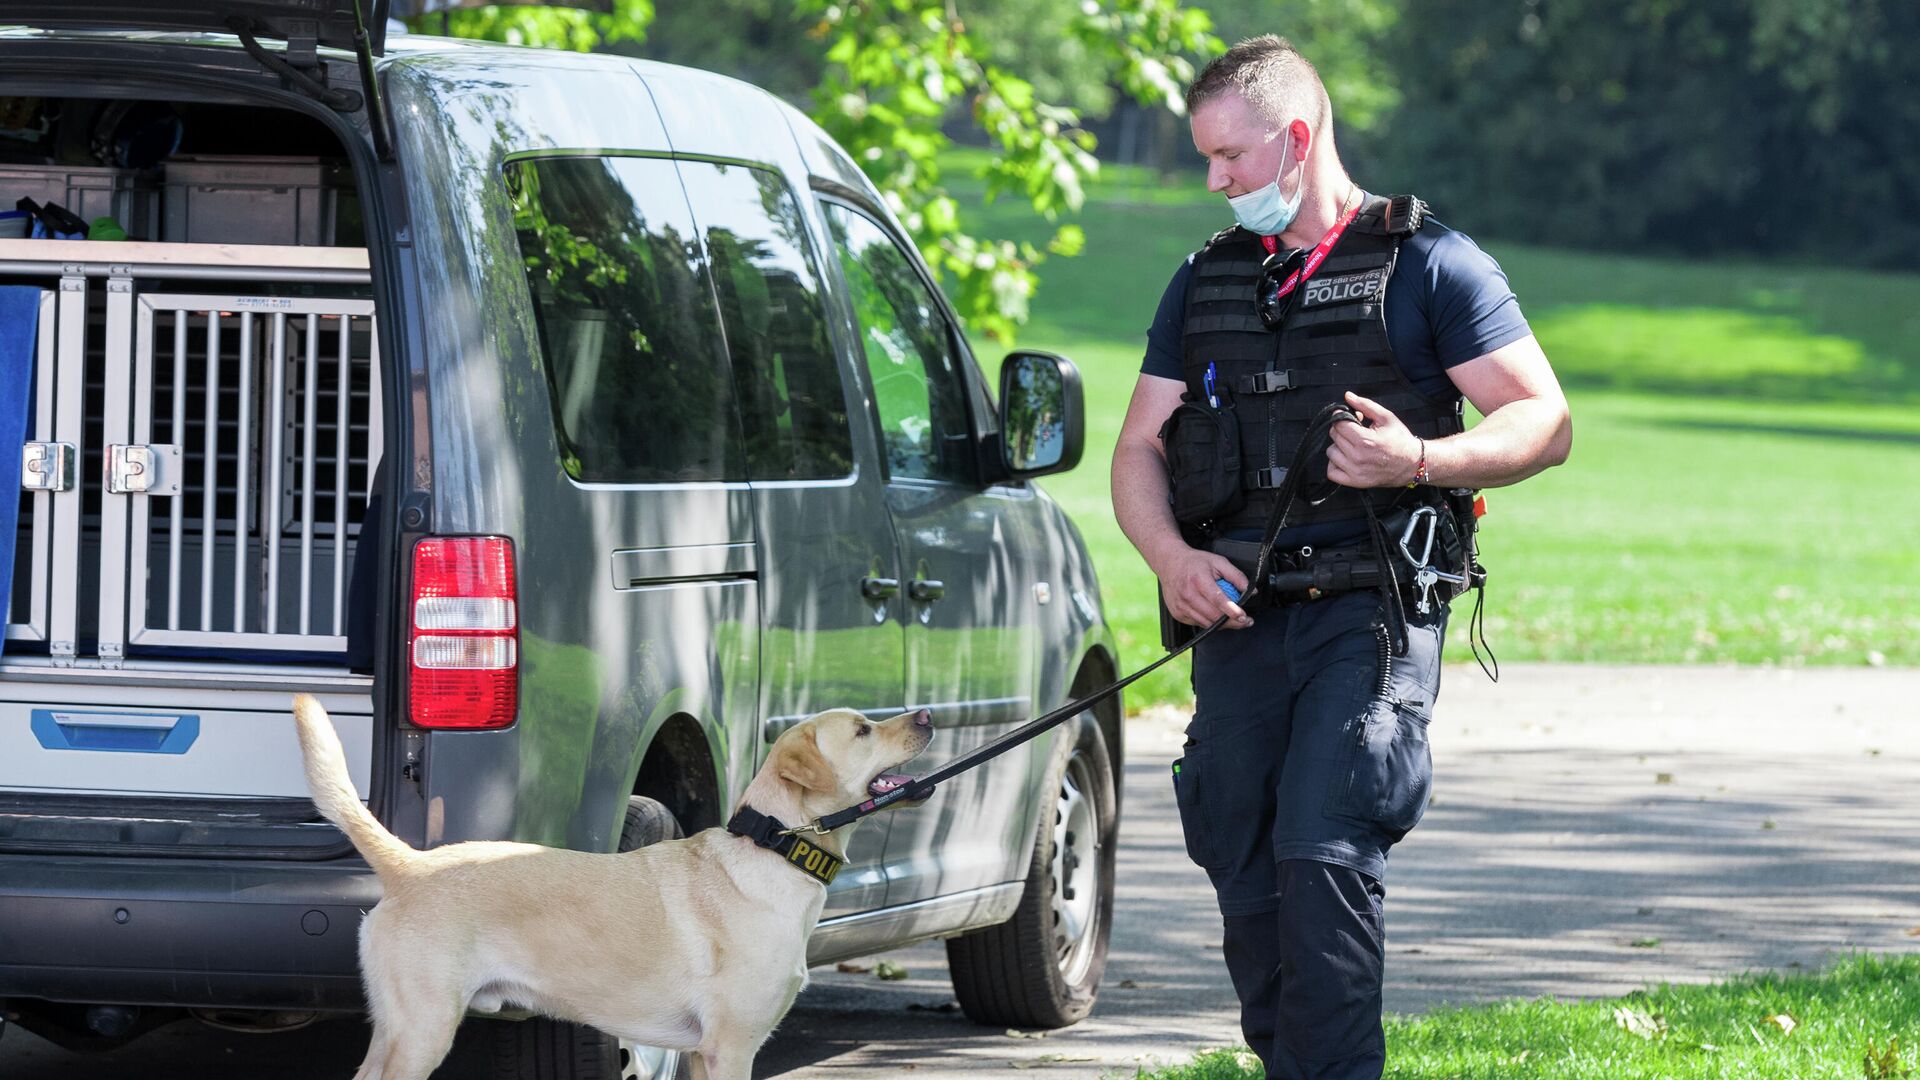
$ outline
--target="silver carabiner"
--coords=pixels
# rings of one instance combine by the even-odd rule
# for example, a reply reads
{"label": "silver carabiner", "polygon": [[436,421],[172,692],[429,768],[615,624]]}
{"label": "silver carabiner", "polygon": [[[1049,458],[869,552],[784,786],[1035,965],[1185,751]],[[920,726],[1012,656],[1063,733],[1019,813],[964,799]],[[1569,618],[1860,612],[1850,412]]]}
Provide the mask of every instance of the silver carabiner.
{"label": "silver carabiner", "polygon": [[[1437,528],[1437,512],[1433,507],[1423,506],[1413,510],[1399,540],[1399,548],[1409,565],[1416,570],[1428,568]],[[1410,549],[1412,538],[1424,516],[1427,526],[1424,544],[1417,558]]]}
{"label": "silver carabiner", "polygon": [[[1437,583],[1443,581],[1455,584],[1464,584],[1465,577],[1440,570],[1429,563],[1437,530],[1437,510],[1432,507],[1421,507],[1413,510],[1399,541],[1400,551],[1414,571],[1414,586],[1418,593],[1415,609],[1424,616],[1432,611],[1431,593]],[[1424,516],[1427,528],[1421,552],[1416,558],[1411,549],[1412,537]]]}

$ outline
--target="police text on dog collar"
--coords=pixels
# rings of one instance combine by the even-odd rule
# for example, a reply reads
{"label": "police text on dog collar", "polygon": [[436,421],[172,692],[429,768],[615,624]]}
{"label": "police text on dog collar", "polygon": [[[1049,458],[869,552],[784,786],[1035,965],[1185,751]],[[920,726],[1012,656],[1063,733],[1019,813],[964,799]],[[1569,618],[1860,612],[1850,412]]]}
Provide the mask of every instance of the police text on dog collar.
{"label": "police text on dog collar", "polygon": [[756,845],[780,853],[792,865],[825,885],[830,885],[843,865],[844,860],[814,843],[801,838],[777,819],[743,806],[726,825],[730,833],[751,839]]}

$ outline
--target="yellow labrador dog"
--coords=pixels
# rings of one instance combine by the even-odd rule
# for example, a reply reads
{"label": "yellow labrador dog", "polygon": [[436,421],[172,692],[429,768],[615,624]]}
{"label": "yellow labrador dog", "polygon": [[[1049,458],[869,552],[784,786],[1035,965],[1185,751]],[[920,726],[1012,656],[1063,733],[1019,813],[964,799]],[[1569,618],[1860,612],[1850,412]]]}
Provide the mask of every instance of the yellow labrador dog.
{"label": "yellow labrador dog", "polygon": [[[357,798],[331,720],[314,697],[299,695],[293,705],[310,788],[320,812],[343,830],[376,873],[385,894],[360,927],[360,964],[373,1021],[372,1044],[355,1080],[424,1080],[445,1056],[467,1008],[488,1012],[510,1003],[638,1043],[691,1052],[695,1074],[714,1080],[747,1080],[754,1056],[807,982],[806,945],[853,826],[800,840],[783,854],[722,828],[620,854],[594,854],[513,842],[464,842],[420,852],[386,830]],[[925,710],[874,723],[852,710],[829,710],[783,732],[737,807],[770,837],[772,828],[747,810],[789,825],[801,824],[890,790],[907,779],[888,773],[924,751],[933,733]]]}

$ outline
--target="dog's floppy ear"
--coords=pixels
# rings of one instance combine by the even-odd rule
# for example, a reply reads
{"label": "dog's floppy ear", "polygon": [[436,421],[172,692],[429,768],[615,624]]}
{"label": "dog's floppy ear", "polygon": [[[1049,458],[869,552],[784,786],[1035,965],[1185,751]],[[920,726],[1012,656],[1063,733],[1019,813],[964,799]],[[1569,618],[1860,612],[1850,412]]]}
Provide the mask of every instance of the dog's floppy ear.
{"label": "dog's floppy ear", "polygon": [[816,731],[810,726],[795,738],[787,741],[776,750],[782,755],[777,767],[777,776],[805,790],[830,793],[835,790],[833,773],[818,746]]}

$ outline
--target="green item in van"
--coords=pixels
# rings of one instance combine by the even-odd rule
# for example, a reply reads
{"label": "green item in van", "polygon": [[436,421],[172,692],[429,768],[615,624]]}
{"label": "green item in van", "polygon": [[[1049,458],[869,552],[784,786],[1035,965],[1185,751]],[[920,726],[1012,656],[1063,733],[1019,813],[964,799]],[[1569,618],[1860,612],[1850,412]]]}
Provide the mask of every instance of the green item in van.
{"label": "green item in van", "polygon": [[103,216],[92,219],[86,238],[91,241],[124,241],[128,239],[128,235],[124,228],[111,216]]}

